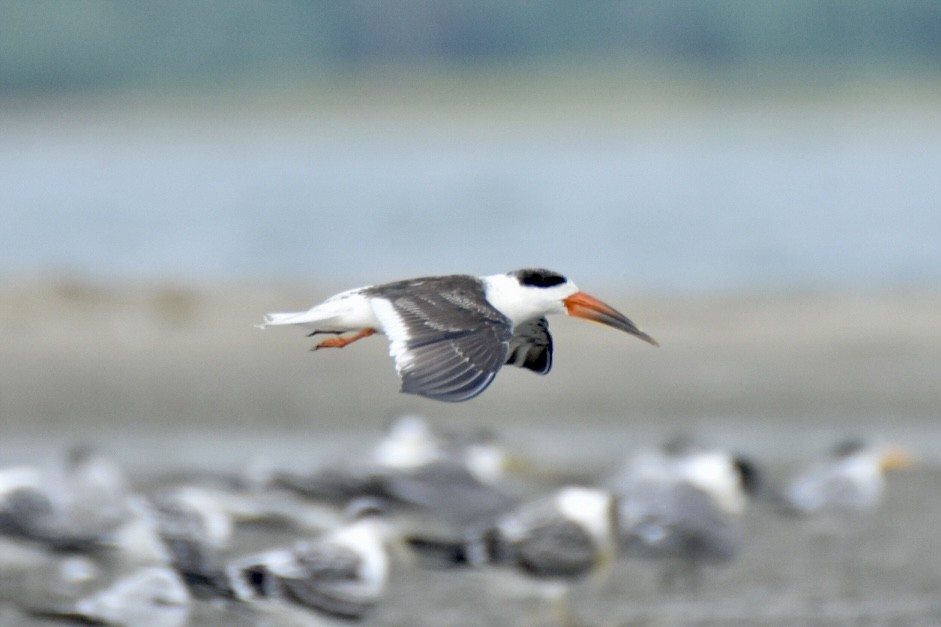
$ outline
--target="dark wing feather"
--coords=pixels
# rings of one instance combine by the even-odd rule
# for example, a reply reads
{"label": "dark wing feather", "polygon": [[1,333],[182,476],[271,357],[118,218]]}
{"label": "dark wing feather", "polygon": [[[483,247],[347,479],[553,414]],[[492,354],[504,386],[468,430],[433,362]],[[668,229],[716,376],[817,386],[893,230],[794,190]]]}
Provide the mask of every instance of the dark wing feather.
{"label": "dark wing feather", "polygon": [[[528,503],[508,516],[498,527],[507,545],[504,550],[519,566],[535,577],[551,578],[560,577],[577,577],[590,571],[598,559],[599,550],[589,532],[576,522],[563,515],[552,497],[547,497]],[[515,530],[510,533],[506,530]]]}
{"label": "dark wing feather", "polygon": [[297,561],[305,573],[305,578],[321,581],[353,580],[358,578],[360,565],[362,561],[361,556],[351,549],[326,540],[313,540],[315,541],[298,543],[294,548]]}
{"label": "dark wing feather", "polygon": [[547,320],[543,317],[517,326],[510,341],[506,364],[529,369],[539,374],[546,374],[550,371],[552,364],[552,354],[553,346]]}
{"label": "dark wing feather", "polygon": [[390,498],[429,511],[435,516],[465,526],[475,523],[488,522],[509,509],[515,503],[513,498],[494,487],[481,483],[462,465],[452,461],[439,460],[408,472],[391,473],[386,479],[386,485]]}
{"label": "dark wing feather", "polygon": [[722,561],[733,558],[740,545],[741,528],[735,517],[724,514],[719,506],[707,493],[692,485],[682,482],[666,491],[658,494],[657,502],[634,524],[625,538],[627,550],[638,555],[659,557],[673,555],[691,559]]}
{"label": "dark wing feather", "polygon": [[299,577],[281,577],[280,582],[286,594],[299,603],[342,618],[360,618],[379,600],[372,588],[359,586],[361,557],[350,549],[328,541],[315,541],[310,543],[300,543],[294,548],[297,561],[304,574]]}
{"label": "dark wing feather", "polygon": [[505,361],[512,332],[509,320],[487,302],[480,281],[472,277],[450,276],[390,284],[377,288],[373,306],[390,340],[390,351],[402,382],[402,391],[444,401],[463,401],[477,396],[489,385]]}
{"label": "dark wing feather", "polygon": [[524,539],[516,543],[515,548],[518,563],[524,570],[537,577],[551,578],[558,577],[577,577],[588,573],[595,565],[598,558],[598,550],[589,534],[579,525],[573,521],[558,519],[533,527]]}

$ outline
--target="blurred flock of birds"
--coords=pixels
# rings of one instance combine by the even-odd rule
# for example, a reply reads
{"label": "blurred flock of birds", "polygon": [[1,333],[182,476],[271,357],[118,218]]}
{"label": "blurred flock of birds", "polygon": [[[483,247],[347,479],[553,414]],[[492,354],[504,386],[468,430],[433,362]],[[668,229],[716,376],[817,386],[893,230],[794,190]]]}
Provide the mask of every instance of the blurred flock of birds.
{"label": "blurred flock of birds", "polygon": [[475,570],[495,579],[498,591],[525,591],[548,622],[573,624],[566,596],[575,583],[590,579],[602,584],[618,558],[659,560],[662,588],[686,591],[702,586],[705,566],[732,561],[746,542],[740,519],[748,506],[775,506],[785,519],[801,517],[814,521],[815,533],[846,534],[861,517],[878,506],[884,494],[884,470],[908,465],[912,458],[898,447],[859,440],[840,442],[830,452],[778,486],[767,486],[755,461],[685,436],[673,437],[658,447],[633,452],[607,477],[578,481],[559,480],[566,472],[541,468],[540,461],[511,453],[488,429],[448,430],[412,414],[394,420],[366,453],[327,462],[307,472],[249,468],[241,473],[166,475],[135,486],[114,460],[88,447],[75,447],[48,465],[0,468],[0,605],[25,617],[96,624],[172,626],[190,624],[196,603],[245,617],[248,624],[302,624],[358,620],[381,612],[389,579],[409,569]]}

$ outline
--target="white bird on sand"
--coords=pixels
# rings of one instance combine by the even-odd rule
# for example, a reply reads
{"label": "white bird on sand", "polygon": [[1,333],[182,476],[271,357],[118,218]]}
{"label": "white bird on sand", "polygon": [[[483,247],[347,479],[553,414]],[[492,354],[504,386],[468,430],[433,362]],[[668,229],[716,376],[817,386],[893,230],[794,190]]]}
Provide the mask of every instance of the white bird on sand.
{"label": "white bird on sand", "polygon": [[663,585],[669,588],[679,576],[694,586],[699,583],[700,565],[706,562],[718,563],[730,560],[736,555],[741,543],[741,516],[745,509],[748,494],[756,485],[756,471],[750,463],[723,450],[703,446],[688,438],[682,437],[670,440],[661,447],[640,451],[630,458],[609,483],[618,498],[618,522],[620,538],[625,554],[662,559],[666,565],[662,575]]}
{"label": "white bird on sand", "polygon": [[374,499],[358,499],[349,506],[350,522],[309,541],[300,541],[287,548],[274,549],[237,559],[226,569],[235,595],[240,599],[257,605],[287,603],[338,618],[355,619],[364,617],[384,596],[388,579],[389,557],[386,547],[391,531]]}
{"label": "white bird on sand", "polygon": [[28,608],[28,612],[37,616],[60,617],[92,624],[123,625],[138,625],[152,627],[180,627],[187,623],[191,608],[191,599],[188,589],[176,571],[167,566],[146,566],[125,574],[112,581],[110,585],[69,603],[61,602],[49,607]]}
{"label": "white bird on sand", "polygon": [[415,537],[409,539],[410,546],[421,554],[437,562],[478,566],[488,565],[502,567],[502,577],[489,577],[504,594],[514,593],[514,589],[535,595],[546,601],[559,621],[568,624],[570,618],[566,602],[569,589],[577,582],[594,573],[604,574],[617,554],[615,497],[607,490],[577,486],[565,486],[550,494],[525,503],[500,517],[492,526],[466,539],[457,541]]}
{"label": "white bird on sand", "polygon": [[229,545],[235,530],[235,524],[224,503],[215,492],[193,485],[179,485],[162,489],[150,496],[148,500],[157,532],[167,551],[173,567],[182,575],[189,586],[200,594],[210,594],[228,591],[220,555]]}
{"label": "white bird on sand", "polygon": [[49,468],[17,467],[0,469],[0,534],[23,538],[58,548],[84,548],[101,543],[131,517],[130,499],[131,491],[123,472],[112,460],[89,447],[79,446],[71,449]]}
{"label": "white bird on sand", "polygon": [[[804,545],[802,571],[815,573],[813,592],[825,598],[861,598],[866,594],[859,574],[870,566],[859,560],[867,535],[866,531],[872,519],[868,514],[873,514],[883,500],[885,489],[884,471],[903,468],[912,464],[912,454],[898,446],[856,438],[844,440],[832,448],[826,457],[809,465],[793,477],[781,494],[787,513],[802,516],[801,525],[809,535]],[[881,537],[873,537],[872,541],[881,542]]]}
{"label": "white bird on sand", "polygon": [[873,443],[858,439],[852,439],[840,443],[833,448],[827,458],[813,464],[792,479],[783,495],[788,506],[796,513],[807,515],[824,513],[841,515],[872,510],[882,502],[885,485],[884,471],[903,468],[912,464],[912,456],[899,446],[882,443]]}
{"label": "white bird on sand", "polygon": [[544,269],[523,269],[506,273],[479,277],[460,275],[426,277],[358,288],[343,292],[304,312],[268,314],[258,328],[282,325],[299,325],[312,329],[311,335],[328,332],[337,336],[318,343],[314,348],[341,347],[379,332],[387,336],[397,372],[402,382],[401,391],[443,401],[456,402],[470,399],[484,392],[504,363],[526,368],[543,375],[548,373],[552,364],[552,341],[545,316],[562,313],[598,322],[634,335],[655,346],[656,340],[641,331],[625,316],[610,306],[582,291],[560,274]]}
{"label": "white bird on sand", "polygon": [[275,473],[271,484],[313,499],[346,502],[365,495],[382,499],[398,522],[425,528],[443,525],[449,528],[465,529],[489,521],[515,504],[515,499],[501,487],[505,471],[512,461],[491,433],[483,430],[447,431],[435,426],[420,416],[408,414],[397,418],[365,459],[346,459],[322,466],[312,473],[302,474],[287,472]]}

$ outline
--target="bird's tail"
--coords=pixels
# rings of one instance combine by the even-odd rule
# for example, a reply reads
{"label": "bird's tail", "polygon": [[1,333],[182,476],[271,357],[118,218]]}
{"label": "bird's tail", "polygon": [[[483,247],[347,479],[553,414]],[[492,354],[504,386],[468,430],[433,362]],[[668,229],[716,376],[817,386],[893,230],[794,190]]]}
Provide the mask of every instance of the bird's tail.
{"label": "bird's tail", "polygon": [[302,312],[269,313],[265,315],[263,322],[255,325],[258,329],[264,329],[269,326],[292,325],[300,325],[312,323],[323,319],[323,315],[319,312],[306,311]]}
{"label": "bird's tail", "polygon": [[426,566],[453,567],[470,565],[471,561],[468,554],[466,541],[458,540],[418,537],[410,537],[406,539],[406,545],[413,550]]}
{"label": "bird's tail", "polygon": [[502,554],[494,530],[489,530],[471,534],[464,538],[448,539],[411,536],[406,539],[406,543],[419,557],[426,565],[446,568],[463,567],[476,567],[501,561]]}

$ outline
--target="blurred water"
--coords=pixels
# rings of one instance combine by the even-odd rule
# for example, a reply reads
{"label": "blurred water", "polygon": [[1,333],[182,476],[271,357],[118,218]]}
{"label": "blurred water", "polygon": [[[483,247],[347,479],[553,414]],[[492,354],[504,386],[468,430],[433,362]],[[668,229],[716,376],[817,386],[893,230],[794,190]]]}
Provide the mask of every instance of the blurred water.
{"label": "blurred water", "polygon": [[207,280],[297,279],[363,283],[430,273],[465,272],[480,274],[539,264],[566,272],[583,284],[612,282],[639,289],[685,291],[769,286],[868,287],[941,280],[941,210],[941,114],[873,109],[853,115],[836,107],[778,117],[754,108],[645,127],[643,117],[624,123],[526,123],[521,131],[513,119],[462,125],[448,120],[301,116],[279,121],[274,111],[217,119],[211,114],[76,114],[68,109],[0,116],[0,275],[59,273],[95,277]]}

